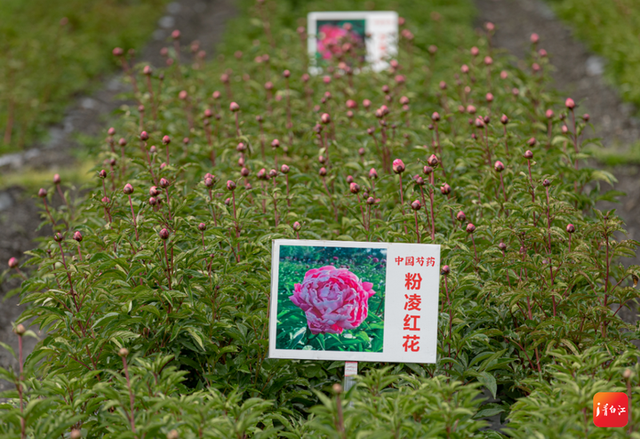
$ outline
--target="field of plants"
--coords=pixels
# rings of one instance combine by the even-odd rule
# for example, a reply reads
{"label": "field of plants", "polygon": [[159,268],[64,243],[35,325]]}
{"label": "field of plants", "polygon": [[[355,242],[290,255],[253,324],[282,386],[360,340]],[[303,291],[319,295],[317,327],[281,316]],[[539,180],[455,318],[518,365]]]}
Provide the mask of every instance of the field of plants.
{"label": "field of plants", "polygon": [[[639,266],[624,267],[617,259],[635,253],[638,242],[620,239],[623,224],[614,211],[599,212],[594,203],[618,196],[600,187],[614,176],[589,166],[584,131],[591,119],[572,98],[548,90],[548,54],[533,35],[526,69],[520,69],[492,46],[493,24],[474,36],[464,22],[467,2],[376,1],[376,10],[397,9],[401,16],[399,53],[381,73],[351,62],[357,50],[344,40],[332,47],[334,57],[321,75],[308,75],[306,13],[314,10],[361,9],[361,2],[283,2],[246,0],[215,62],[180,62],[179,53],[191,50],[176,31],[166,49],[166,69],[128,64],[127,46],[113,50],[134,90],[117,123],[105,133],[85,196],[72,200],[67,183],[56,178],[39,192],[42,222],[55,232],[22,258],[9,260],[10,274],[23,279],[17,293],[30,307],[16,323],[18,370],[0,369],[0,377],[13,383],[0,407],[0,438],[297,438],[640,437],[640,414],[632,409],[627,428],[601,429],[592,424],[592,397],[597,392],[627,392],[632,407],[640,404],[640,351],[631,343],[640,336],[639,329],[620,320],[619,311],[637,297]],[[440,244],[442,251],[437,364],[362,364],[359,385],[345,394],[342,385],[344,362],[268,359],[271,242],[276,238]],[[303,273],[317,264],[351,265],[364,255],[284,255],[289,271]],[[32,353],[25,358],[21,340],[36,335],[22,325],[27,321],[47,331]],[[371,259],[358,275],[375,278],[380,267]],[[498,415],[505,426],[500,431],[487,429],[487,419]]]}

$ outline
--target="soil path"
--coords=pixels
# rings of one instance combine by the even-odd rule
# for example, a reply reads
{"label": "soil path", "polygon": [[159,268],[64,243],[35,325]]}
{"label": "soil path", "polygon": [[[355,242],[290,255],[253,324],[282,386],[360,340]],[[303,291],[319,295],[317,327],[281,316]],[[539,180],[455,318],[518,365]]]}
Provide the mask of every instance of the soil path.
{"label": "soil path", "polygon": [[[69,109],[62,123],[50,128],[49,139],[46,143],[36,145],[23,153],[0,156],[0,171],[19,171],[27,166],[54,174],[56,168],[74,163],[73,149],[79,147],[75,139],[78,134],[94,136],[104,132],[111,113],[123,103],[117,96],[128,89],[118,74],[104,78],[102,87],[92,95],[80,97]],[[139,58],[157,67],[165,62],[159,53],[161,48],[168,45],[167,38],[174,29],[181,30],[181,41],[184,46],[198,39],[201,48],[207,52],[207,58],[211,58],[215,46],[220,40],[226,22],[235,15],[233,0],[180,0],[168,4],[165,15],[158,21],[158,27]],[[51,227],[36,231],[40,221],[35,194],[27,193],[21,188],[13,187],[0,192],[0,228],[3,232],[0,236],[0,263],[5,264],[11,256],[24,260],[23,252],[35,248],[35,238],[51,235]],[[0,341],[10,344],[17,351],[17,338],[12,332],[12,322],[16,321],[23,309],[16,295],[4,301],[5,293],[19,286],[19,278],[6,278],[0,284]],[[0,367],[16,367],[17,363],[4,349],[0,349]],[[30,353],[37,340],[25,338],[25,350]],[[9,384],[0,380],[0,391],[5,390]],[[190,53],[184,53],[185,61],[189,61]]]}

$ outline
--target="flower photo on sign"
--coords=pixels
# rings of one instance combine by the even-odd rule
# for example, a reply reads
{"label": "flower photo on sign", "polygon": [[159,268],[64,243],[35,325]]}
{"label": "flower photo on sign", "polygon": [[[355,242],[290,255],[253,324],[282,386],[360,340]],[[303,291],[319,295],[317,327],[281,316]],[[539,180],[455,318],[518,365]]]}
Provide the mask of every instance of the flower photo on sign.
{"label": "flower photo on sign", "polygon": [[318,20],[317,25],[317,40],[316,54],[317,58],[324,60],[328,60],[334,57],[340,59],[344,59],[350,63],[364,59],[365,39],[365,20]]}
{"label": "flower photo on sign", "polygon": [[381,352],[383,344],[385,280],[386,270],[386,249],[371,248],[282,246],[280,252],[278,299],[277,349],[371,352]]}

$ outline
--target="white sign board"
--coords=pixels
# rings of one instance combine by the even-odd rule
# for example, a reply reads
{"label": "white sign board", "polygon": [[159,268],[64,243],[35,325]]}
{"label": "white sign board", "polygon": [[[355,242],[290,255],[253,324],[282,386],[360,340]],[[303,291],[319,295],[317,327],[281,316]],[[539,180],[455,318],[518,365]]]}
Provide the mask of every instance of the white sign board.
{"label": "white sign board", "polygon": [[337,59],[344,59],[347,64],[355,62],[354,69],[359,69],[357,57],[364,57],[364,61],[375,71],[380,71],[388,68],[388,60],[397,55],[398,33],[398,14],[393,11],[364,11],[360,12],[313,12],[308,14],[308,52],[312,60],[310,72],[314,74],[319,74],[324,66],[331,62],[337,64]]}
{"label": "white sign board", "polygon": [[437,343],[440,255],[440,245],[366,242],[318,241],[312,240],[273,240],[269,341],[269,358],[414,363],[436,363]]}

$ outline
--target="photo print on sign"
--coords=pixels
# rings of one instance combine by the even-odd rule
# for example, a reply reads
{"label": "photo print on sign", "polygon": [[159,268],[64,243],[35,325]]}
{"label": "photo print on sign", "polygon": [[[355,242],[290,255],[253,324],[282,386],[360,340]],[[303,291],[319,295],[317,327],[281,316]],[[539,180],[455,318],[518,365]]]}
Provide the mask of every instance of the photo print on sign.
{"label": "photo print on sign", "polygon": [[278,349],[335,351],[382,352],[384,335],[384,310],[386,263],[386,249],[374,248],[295,246],[281,246],[278,276],[278,316],[276,345]]}

